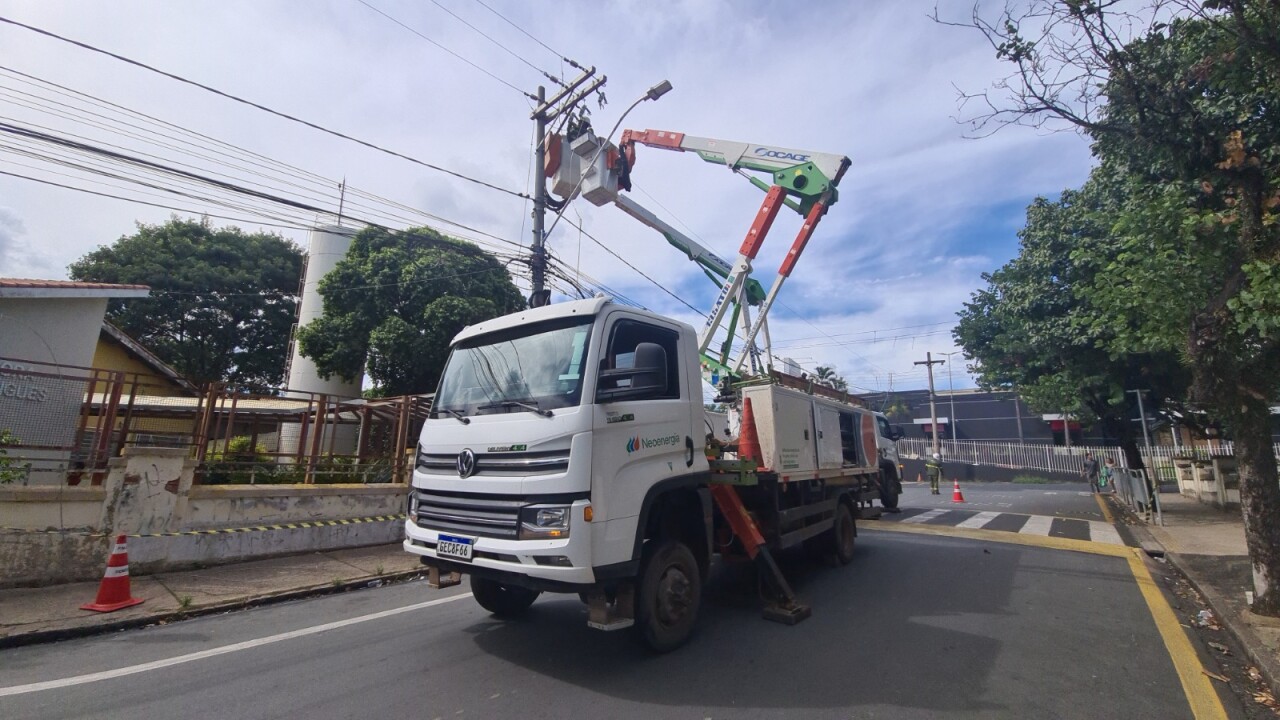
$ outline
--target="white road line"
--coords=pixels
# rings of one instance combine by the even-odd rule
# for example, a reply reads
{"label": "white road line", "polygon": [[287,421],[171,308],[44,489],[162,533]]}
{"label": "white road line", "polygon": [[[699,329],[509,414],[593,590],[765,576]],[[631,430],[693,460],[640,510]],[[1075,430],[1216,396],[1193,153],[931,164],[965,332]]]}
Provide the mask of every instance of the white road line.
{"label": "white road line", "polygon": [[116,669],[55,680],[0,688],[0,697],[17,695],[72,686],[122,677],[227,654],[393,616],[470,597],[471,593],[466,593],[324,624],[175,657]]}
{"label": "white road line", "polygon": [[1117,531],[1111,524],[1099,521],[1089,521],[1090,535],[1091,539],[1096,542],[1120,545],[1125,545]]}
{"label": "white road line", "polygon": [[970,528],[982,528],[1001,514],[1000,512],[980,512],[958,524],[957,527]]}
{"label": "white road line", "polygon": [[1027,522],[1018,532],[1024,534],[1048,536],[1051,528],[1054,517],[1042,516],[1033,515],[1029,517]]}
{"label": "white road line", "polygon": [[906,523],[923,523],[929,520],[944,514],[948,510],[934,509],[905,519],[899,522]]}

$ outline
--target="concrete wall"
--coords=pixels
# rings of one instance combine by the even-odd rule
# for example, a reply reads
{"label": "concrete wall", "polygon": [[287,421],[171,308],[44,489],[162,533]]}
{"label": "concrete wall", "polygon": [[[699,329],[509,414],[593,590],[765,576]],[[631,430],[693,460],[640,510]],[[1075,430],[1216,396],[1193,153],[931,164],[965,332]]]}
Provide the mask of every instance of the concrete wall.
{"label": "concrete wall", "polygon": [[39,298],[5,297],[0,299],[0,356],[67,366],[87,367],[92,363],[107,304],[106,298]]}
{"label": "concrete wall", "polygon": [[[0,587],[30,586],[101,578],[109,550],[109,538],[117,534],[129,534],[130,569],[135,574],[152,573],[280,555],[396,542],[403,537],[403,520],[296,527],[264,527],[319,521],[337,521],[403,513],[408,487],[401,484],[368,486],[352,485],[192,486],[195,465],[181,449],[128,447],[122,457],[111,460],[107,479],[101,488],[0,487]],[[239,532],[208,532],[228,528]]]}

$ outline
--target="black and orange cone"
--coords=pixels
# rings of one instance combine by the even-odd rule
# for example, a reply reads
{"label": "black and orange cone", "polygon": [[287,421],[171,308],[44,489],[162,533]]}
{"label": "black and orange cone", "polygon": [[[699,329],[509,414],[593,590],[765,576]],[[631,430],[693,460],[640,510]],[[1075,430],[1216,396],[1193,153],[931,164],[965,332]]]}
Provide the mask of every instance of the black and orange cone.
{"label": "black and orange cone", "polygon": [[131,593],[125,535],[118,535],[97,594],[95,601],[81,606],[81,609],[102,612],[110,612],[142,603],[145,599],[132,597]]}

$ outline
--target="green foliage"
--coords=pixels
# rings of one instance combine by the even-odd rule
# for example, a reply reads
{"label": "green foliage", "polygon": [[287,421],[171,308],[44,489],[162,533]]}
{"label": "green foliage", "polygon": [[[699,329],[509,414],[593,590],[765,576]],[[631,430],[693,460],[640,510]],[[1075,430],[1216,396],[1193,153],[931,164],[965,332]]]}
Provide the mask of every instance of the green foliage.
{"label": "green foliage", "polygon": [[1014,389],[1039,412],[1065,412],[1086,423],[1100,420],[1123,441],[1132,438],[1129,420],[1132,399],[1125,390],[1150,389],[1157,399],[1178,402],[1184,397],[1187,378],[1174,347],[1145,336],[1135,336],[1111,299],[1117,294],[1132,298],[1126,307],[1132,312],[1146,311],[1152,303],[1170,302],[1158,285],[1135,283],[1131,276],[1114,272],[1131,258],[1115,231],[1127,189],[1101,168],[1080,191],[1065,191],[1057,202],[1039,198],[1028,208],[1018,256],[995,272],[983,276],[989,286],[975,293],[962,312],[954,335],[975,367],[979,384],[988,389]]}
{"label": "green foliage", "polygon": [[276,235],[260,233],[248,234],[234,227],[217,229],[200,222],[175,218],[162,225],[139,225],[136,233],[87,254],[68,268],[74,280],[149,285],[153,294],[147,299],[111,300],[106,317],[141,342],[192,382],[225,381],[236,387],[259,390],[281,386],[290,330],[295,318],[303,258],[300,248]]}
{"label": "green foliage", "polygon": [[847,381],[837,373],[833,367],[825,366],[818,366],[815,370],[815,378],[819,383],[840,391],[847,391],[848,387]]}
{"label": "green foliage", "polygon": [[7,446],[20,444],[21,440],[8,429],[0,429],[0,484],[8,484],[25,479],[31,467],[29,463],[25,464],[21,463],[16,459],[9,456]]}
{"label": "green foliage", "polygon": [[1019,475],[1013,478],[1012,482],[1016,484],[1050,484],[1050,480],[1042,477],[1029,475]]}
{"label": "green foliage", "polygon": [[374,395],[389,396],[434,392],[452,339],[463,327],[524,308],[524,301],[505,269],[493,256],[471,244],[424,228],[395,233],[371,227],[356,235],[348,254],[319,285],[325,301],[324,315],[301,329],[298,335],[302,354],[312,359],[322,375],[354,380],[367,374],[374,384]]}

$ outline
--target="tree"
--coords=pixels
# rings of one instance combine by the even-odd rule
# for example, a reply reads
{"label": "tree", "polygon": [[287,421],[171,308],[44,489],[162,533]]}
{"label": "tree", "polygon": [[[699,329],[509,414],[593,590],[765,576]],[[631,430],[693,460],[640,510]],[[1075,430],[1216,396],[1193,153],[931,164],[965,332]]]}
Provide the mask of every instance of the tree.
{"label": "tree", "polygon": [[244,232],[235,227],[213,228],[206,223],[175,218],[162,225],[138,224],[138,232],[87,254],[68,268],[73,280],[148,285],[152,291],[151,298],[110,301],[106,317],[196,384],[221,380],[239,388],[263,390],[282,384],[291,326],[295,320],[303,259],[302,251],[291,242],[273,234]]}
{"label": "tree", "polygon": [[[1270,436],[1269,401],[1280,393],[1280,136],[1280,4],[1266,0],[1156,1],[1132,11],[1121,9],[1137,5],[1095,0],[1038,0],[1025,10],[1006,11],[995,21],[984,20],[976,7],[968,26],[979,29],[1014,70],[990,92],[967,97],[986,104],[974,120],[977,128],[996,129],[1005,124],[1064,121],[1093,137],[1095,155],[1122,173],[1134,190],[1125,212],[1123,249],[1104,271],[1114,279],[1112,287],[1093,296],[1114,310],[1113,330],[1129,320],[1134,326],[1115,336],[1117,348],[1130,343],[1176,347],[1193,373],[1192,396],[1226,424],[1235,441],[1245,527],[1255,586],[1254,612],[1280,616],[1280,482]],[[1159,291],[1161,280],[1194,286],[1195,294],[1172,297],[1171,308],[1154,308],[1138,295]],[[1151,232],[1144,220],[1168,232]]]}
{"label": "tree", "polygon": [[504,266],[490,254],[469,243],[445,236],[427,227],[397,232],[369,227],[356,235],[346,256],[320,283],[319,290],[324,299],[324,315],[299,330],[300,352],[314,361],[320,374],[354,380],[367,374],[374,384],[373,392],[381,396],[434,392],[454,335],[466,326],[522,309],[525,303]]}
{"label": "tree", "polygon": [[1134,402],[1128,390],[1150,390],[1157,404],[1182,404],[1188,379],[1176,352],[1152,348],[1139,352],[1132,343],[1118,348],[1109,307],[1093,302],[1092,288],[1112,285],[1105,269],[1114,264],[1120,248],[1112,232],[1125,189],[1111,175],[1098,169],[1081,191],[1065,191],[1057,202],[1038,197],[1028,208],[1018,256],[996,271],[982,276],[989,286],[977,292],[960,313],[954,336],[977,371],[977,381],[987,390],[1015,390],[1035,411],[1063,412],[1086,423],[1096,422],[1124,448],[1130,467],[1143,467],[1137,441],[1141,436],[1131,421]]}
{"label": "tree", "polygon": [[847,391],[848,383],[843,377],[839,376],[833,367],[825,366],[819,366],[815,368],[815,380],[821,384],[840,391]]}

